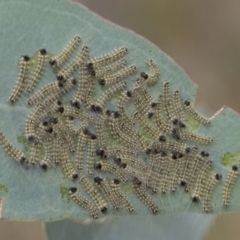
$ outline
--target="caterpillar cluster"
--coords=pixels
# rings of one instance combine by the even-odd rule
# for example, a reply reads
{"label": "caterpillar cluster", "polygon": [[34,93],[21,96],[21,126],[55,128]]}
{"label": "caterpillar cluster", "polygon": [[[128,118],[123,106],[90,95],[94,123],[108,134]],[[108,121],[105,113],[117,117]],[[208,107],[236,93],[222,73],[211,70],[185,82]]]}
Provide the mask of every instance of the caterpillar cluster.
{"label": "caterpillar cluster", "polygon": [[[125,190],[127,186],[149,210],[153,214],[162,213],[156,203],[166,193],[177,194],[177,190],[184,192],[192,202],[201,204],[204,212],[215,211],[210,202],[216,183],[222,179],[222,175],[214,172],[213,165],[208,152],[201,150],[201,145],[210,145],[213,141],[212,136],[204,136],[190,130],[187,119],[193,118],[207,128],[210,123],[208,119],[199,114],[191,105],[189,100],[182,99],[179,91],[172,91],[170,82],[162,81],[162,87],[159,91],[159,96],[157,100],[151,96],[148,86],[153,85],[160,81],[160,72],[156,64],[152,59],[147,62],[149,72],[142,72],[136,77],[136,65],[127,66],[126,57],[129,50],[125,47],[116,49],[102,56],[94,57],[90,56],[89,47],[83,46],[76,55],[72,56],[79,47],[81,39],[77,36],[57,55],[50,57],[45,49],[41,49],[38,54],[37,66],[31,75],[28,71],[31,58],[24,56],[20,58],[19,65],[20,70],[19,76],[10,99],[11,104],[15,103],[28,83],[26,90],[29,94],[33,91],[36,84],[40,81],[46,67],[50,67],[56,76],[56,80],[52,81],[37,92],[32,94],[26,103],[27,107],[34,107],[26,120],[24,134],[30,146],[30,152],[25,154],[13,146],[0,131],[0,143],[7,153],[19,163],[34,166],[39,165],[43,171],[48,171],[54,167],[61,167],[64,175],[79,185],[79,187],[69,186],[69,197],[88,212],[94,218],[98,218],[101,214],[105,214],[111,209],[115,212],[124,207],[128,212],[134,212],[134,205],[129,199]],[[237,168],[233,167],[229,175],[223,194],[223,205],[228,206],[230,199],[230,193],[233,183],[238,175]],[[128,83],[128,76],[135,74],[135,81],[131,88]],[[101,88],[101,95],[96,97],[95,90]],[[119,101],[114,107],[110,104],[112,100]],[[129,104],[134,104],[134,111],[129,110]]]}

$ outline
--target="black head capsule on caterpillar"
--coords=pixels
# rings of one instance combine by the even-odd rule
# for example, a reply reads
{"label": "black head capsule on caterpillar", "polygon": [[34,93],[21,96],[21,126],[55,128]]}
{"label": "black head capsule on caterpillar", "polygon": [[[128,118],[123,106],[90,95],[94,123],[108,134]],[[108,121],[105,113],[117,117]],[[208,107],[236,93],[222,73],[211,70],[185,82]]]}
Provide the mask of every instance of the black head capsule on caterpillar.
{"label": "black head capsule on caterpillar", "polygon": [[16,102],[21,94],[23,90],[28,73],[29,68],[29,64],[30,60],[29,56],[26,55],[21,57],[18,63],[19,71],[18,79],[17,80],[14,87],[10,97],[9,100],[10,103],[12,104]]}
{"label": "black head capsule on caterpillar", "polygon": [[229,170],[225,184],[224,184],[222,200],[223,198],[223,206],[226,207],[230,204],[230,200],[233,188],[234,185],[236,181],[239,174],[239,171],[238,166],[234,165],[233,165],[231,169]]}
{"label": "black head capsule on caterpillar", "polygon": [[60,54],[53,57],[49,62],[50,65],[55,68],[60,67],[64,62],[68,60],[68,59],[76,48],[77,48],[81,40],[79,36],[76,36],[61,52]]}
{"label": "black head capsule on caterpillar", "polygon": [[207,119],[201,115],[193,108],[188,100],[187,100],[183,102],[185,103],[184,104],[185,108],[190,115],[196,120],[204,125],[206,125],[210,124],[210,120],[208,119]]}
{"label": "black head capsule on caterpillar", "polygon": [[90,214],[93,218],[93,219],[97,219],[99,216],[97,206],[95,205],[85,197],[78,191],[76,187],[72,187],[70,188],[69,189],[69,195],[73,201],[74,201],[80,206],[86,209]]}
{"label": "black head capsule on caterpillar", "polygon": [[27,93],[31,93],[33,90],[35,86],[42,76],[46,63],[47,57],[47,53],[46,49],[40,49],[38,52],[37,60],[37,64],[33,73],[29,80],[29,84],[27,86],[26,91]]}
{"label": "black head capsule on caterpillar", "polygon": [[92,62],[88,62],[87,64],[86,62],[85,69],[86,67],[86,72],[92,77],[97,77],[96,71],[94,67]]}
{"label": "black head capsule on caterpillar", "polygon": [[105,149],[103,148],[98,148],[96,151],[96,156],[99,156],[101,158],[107,158],[107,153]]}

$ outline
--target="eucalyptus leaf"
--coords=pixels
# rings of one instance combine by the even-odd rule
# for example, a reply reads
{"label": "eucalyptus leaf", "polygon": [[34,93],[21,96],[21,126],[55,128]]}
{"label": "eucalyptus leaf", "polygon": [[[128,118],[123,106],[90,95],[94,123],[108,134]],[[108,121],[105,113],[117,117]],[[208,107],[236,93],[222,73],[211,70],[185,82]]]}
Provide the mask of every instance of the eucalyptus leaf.
{"label": "eucalyptus leaf", "polygon": [[[127,79],[129,87],[142,71],[148,71],[146,61],[153,59],[157,64],[161,73],[161,79],[170,81],[172,90],[179,90],[182,99],[194,101],[196,85],[190,81],[184,72],[171,58],[167,56],[151,43],[132,32],[114,25],[102,19],[78,4],[71,3],[66,0],[20,0],[0,0],[0,30],[1,36],[0,45],[1,65],[0,80],[0,112],[1,116],[0,127],[14,146],[24,150],[27,156],[29,152],[29,147],[23,135],[25,120],[32,109],[26,107],[27,95],[23,96],[15,106],[9,106],[8,99],[18,74],[17,61],[21,55],[34,56],[39,49],[44,48],[51,54],[57,54],[74,36],[79,35],[82,39],[82,45],[87,45],[94,56],[102,55],[117,48],[128,47],[127,61],[137,67],[137,73]],[[0,195],[3,200],[2,215],[4,219],[38,220],[51,221],[66,218],[83,218],[88,217],[88,213],[66,197],[67,188],[75,185],[62,174],[61,169],[57,168],[44,172],[39,168],[26,168],[21,166],[13,160],[0,148],[1,159],[0,164]],[[239,115],[228,108],[224,109],[212,118],[210,126],[204,127],[193,123],[192,128],[202,134],[211,136],[214,140],[213,144],[201,148],[208,151],[214,164],[215,171],[223,175],[223,180],[226,180],[227,172],[233,164],[237,163],[240,152],[240,120]],[[161,214],[187,212],[203,212],[201,205],[191,203],[190,196],[179,189],[175,194],[158,195],[154,197]],[[227,208],[222,208],[222,191],[223,183],[219,185],[213,195],[212,204],[214,208],[214,213],[220,213],[240,210],[239,204],[240,192],[237,186],[240,180],[238,179],[231,198],[231,205]],[[129,193],[129,198],[134,206],[135,214],[150,215],[148,209],[138,200],[134,194]],[[44,72],[44,76],[37,88],[38,90],[55,77],[50,68]],[[161,87],[160,80],[151,90],[153,97],[158,97]],[[110,212],[110,215],[127,215],[123,210],[118,212]]]}

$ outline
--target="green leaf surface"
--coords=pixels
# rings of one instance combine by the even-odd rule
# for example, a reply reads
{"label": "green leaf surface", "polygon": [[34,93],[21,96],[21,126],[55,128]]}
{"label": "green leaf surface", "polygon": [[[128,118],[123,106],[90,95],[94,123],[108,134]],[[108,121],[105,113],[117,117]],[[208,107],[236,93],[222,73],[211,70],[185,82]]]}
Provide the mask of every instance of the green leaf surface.
{"label": "green leaf surface", "polygon": [[[101,55],[120,47],[126,47],[130,50],[127,58],[128,62],[137,66],[137,75],[128,78],[129,87],[141,71],[148,71],[146,61],[152,59],[156,62],[161,72],[161,79],[170,81],[172,90],[180,90],[181,98],[193,101],[197,85],[190,81],[182,69],[178,66],[167,56],[151,43],[131,32],[116,26],[104,20],[77,4],[71,3],[66,0],[10,0],[0,0],[0,31],[1,35],[0,46],[0,64],[1,68],[0,75],[0,116],[0,127],[13,144],[28,153],[28,146],[24,140],[23,135],[25,120],[31,109],[25,106],[28,95],[23,96],[18,104],[10,106],[7,101],[18,73],[17,62],[22,54],[34,55],[38,49],[45,48],[51,53],[57,53],[76,35],[81,36],[83,45],[89,46],[90,52],[97,56]],[[0,186],[0,195],[3,200],[2,215],[4,219],[39,220],[51,221],[70,217],[75,218],[84,218],[88,216],[87,212],[69,199],[66,194],[66,188],[74,185],[71,181],[65,178],[59,168],[54,168],[44,173],[39,167],[33,168],[24,168],[14,161],[0,147]],[[235,156],[239,156],[240,148],[240,118],[238,114],[226,108],[212,119],[210,126],[198,128],[199,133],[211,136],[214,140],[213,144],[201,148],[210,152],[215,171],[222,174],[226,181],[227,171],[237,160]],[[186,212],[202,212],[202,206],[191,203],[189,195],[179,189],[175,194],[157,195],[154,199],[158,206],[161,214]],[[219,213],[239,210],[240,191],[238,186],[240,181],[238,178],[229,207],[224,209],[222,205],[222,190],[223,184],[219,185],[214,193],[213,199],[214,213]],[[150,214],[146,207],[140,203],[136,196],[130,193],[129,198],[134,205],[135,213],[146,215]],[[50,68],[45,72],[38,89],[55,78]],[[161,88],[160,81],[150,89],[154,98],[159,95]],[[125,211],[120,211],[111,215],[126,215]],[[196,124],[190,122],[191,127],[196,130]]]}
{"label": "green leaf surface", "polygon": [[[202,239],[204,232],[206,231],[214,217],[212,216],[196,214],[178,214],[180,215],[164,216],[151,216],[145,217],[141,216],[133,217],[126,217],[110,219],[107,218],[102,221],[95,222],[89,222],[87,219],[82,222],[78,222],[68,219],[55,222],[49,222],[45,224],[46,234],[49,240],[62,240],[69,239],[74,240],[83,239],[96,240],[94,239],[103,240],[113,240],[129,239],[136,240],[134,239],[142,240],[149,239],[153,240],[164,239],[172,240],[174,239],[195,240]],[[194,231],[189,231],[186,229],[194,229]]]}

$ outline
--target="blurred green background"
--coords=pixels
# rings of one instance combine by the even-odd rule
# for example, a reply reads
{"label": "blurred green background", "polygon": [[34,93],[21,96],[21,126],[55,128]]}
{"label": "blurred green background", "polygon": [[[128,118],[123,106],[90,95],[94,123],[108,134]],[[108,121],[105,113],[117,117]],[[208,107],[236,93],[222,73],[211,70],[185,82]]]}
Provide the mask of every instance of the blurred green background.
{"label": "blurred green background", "polygon": [[[184,1],[174,0],[78,0],[90,9],[107,19],[124,27],[131,29],[137,33],[147,38],[169,55],[182,67],[192,80],[200,86],[197,95],[197,104],[206,106],[210,111],[215,112],[220,109],[223,105],[227,105],[240,113],[240,94],[238,94],[240,87],[240,16],[239,12],[240,8],[240,1],[236,0],[227,1],[225,0],[186,0]],[[0,239],[7,240],[43,240],[44,238],[40,223],[8,222],[0,221]],[[204,240],[216,239],[220,240],[227,239],[235,240],[239,239],[240,230],[239,226],[240,214],[220,215],[206,234]]]}

